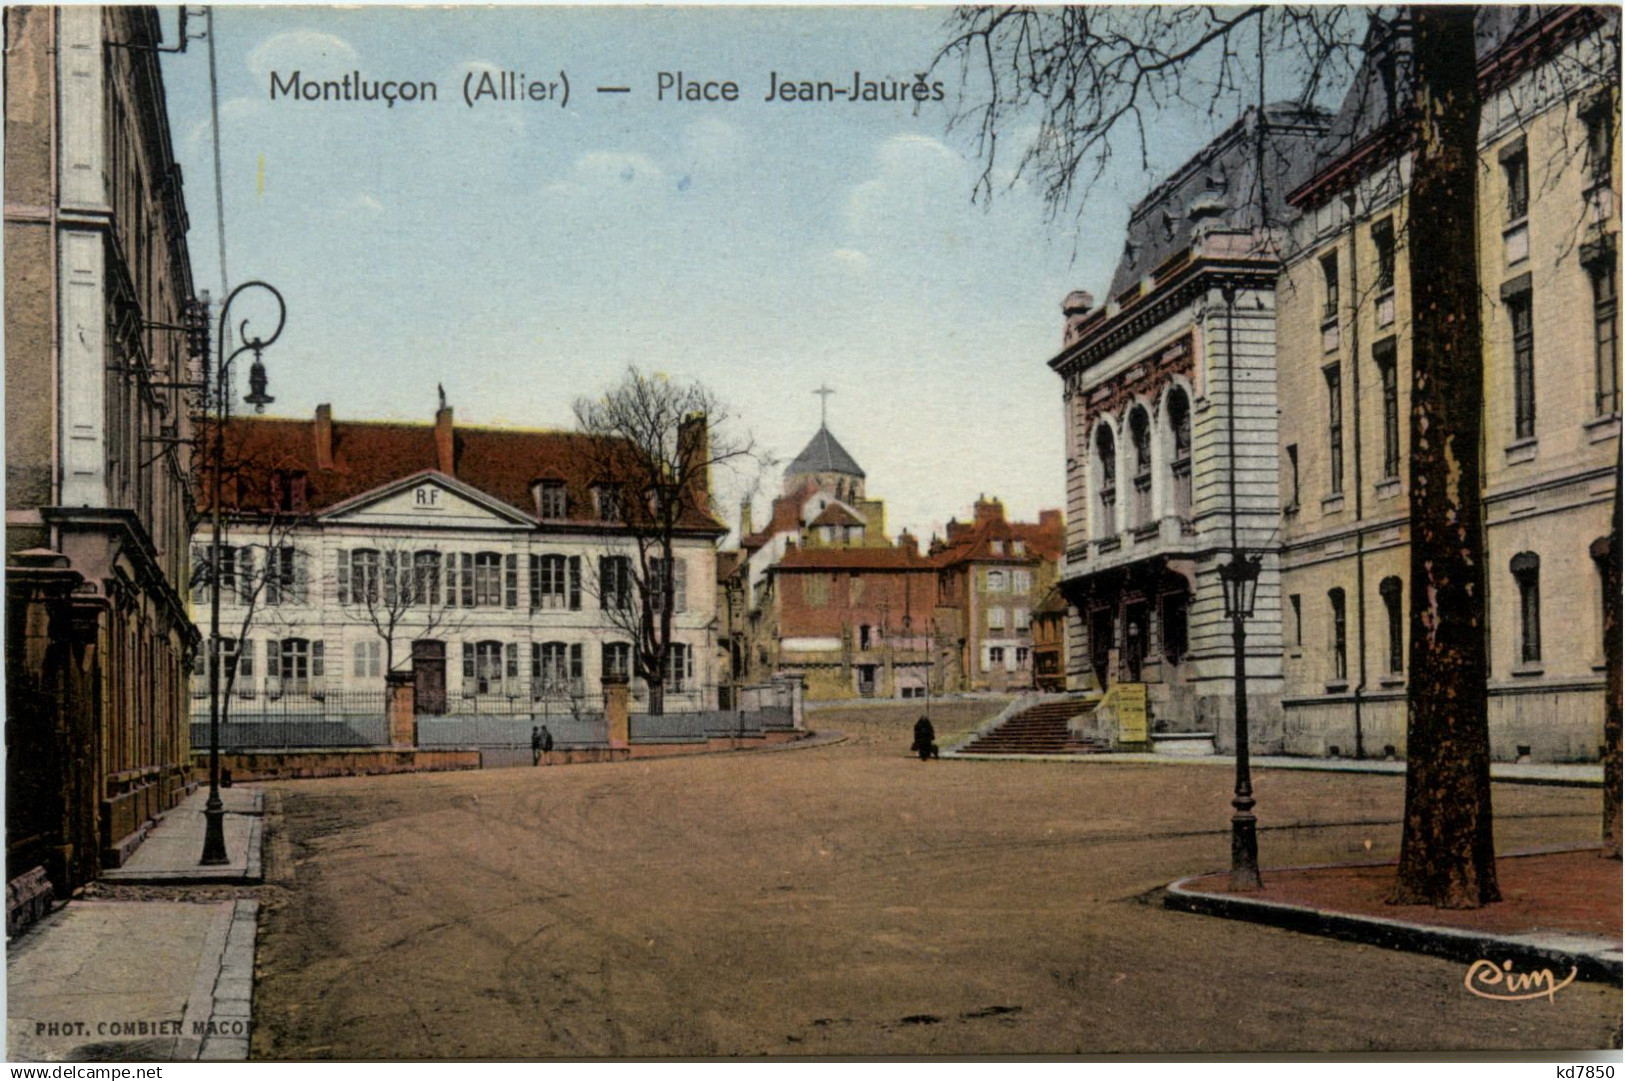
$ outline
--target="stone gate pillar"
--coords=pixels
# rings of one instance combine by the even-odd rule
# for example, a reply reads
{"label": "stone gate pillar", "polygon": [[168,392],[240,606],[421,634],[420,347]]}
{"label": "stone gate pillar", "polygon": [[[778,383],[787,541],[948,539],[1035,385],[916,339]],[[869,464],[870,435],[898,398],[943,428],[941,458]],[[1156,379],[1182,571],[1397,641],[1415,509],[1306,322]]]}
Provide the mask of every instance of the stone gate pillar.
{"label": "stone gate pillar", "polygon": [[630,745],[629,728],[630,693],[628,676],[612,673],[603,675],[602,681],[608,744],[613,749],[628,749]]}
{"label": "stone gate pillar", "polygon": [[386,712],[391,746],[397,748],[415,748],[417,744],[415,705],[415,677],[413,672],[389,672],[386,678]]}

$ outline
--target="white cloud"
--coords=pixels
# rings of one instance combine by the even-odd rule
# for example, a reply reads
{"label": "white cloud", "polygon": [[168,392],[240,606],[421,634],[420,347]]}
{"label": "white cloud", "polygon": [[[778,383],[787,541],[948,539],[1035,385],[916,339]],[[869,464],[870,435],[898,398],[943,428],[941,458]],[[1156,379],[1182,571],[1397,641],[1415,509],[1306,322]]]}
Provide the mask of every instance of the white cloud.
{"label": "white cloud", "polygon": [[681,133],[682,154],[685,168],[710,173],[718,173],[730,168],[740,161],[745,151],[745,139],[737,128],[727,122],[707,117],[692,124]]}
{"label": "white cloud", "polygon": [[838,268],[858,273],[866,273],[870,266],[870,259],[865,253],[859,250],[850,248],[838,248],[828,253],[828,259]]}
{"label": "white cloud", "polygon": [[875,156],[876,175],[854,186],[847,198],[843,213],[845,226],[856,236],[895,235],[903,230],[917,235],[933,218],[940,218],[943,203],[968,198],[967,166],[960,156],[936,139],[918,135],[893,136],[878,147]]}
{"label": "white cloud", "polygon": [[282,32],[271,36],[254,48],[246,57],[246,66],[258,79],[267,79],[273,69],[285,75],[297,69],[307,76],[338,74],[357,68],[360,63],[359,54],[346,41],[333,35],[315,31],[302,30]]}
{"label": "white cloud", "polygon": [[607,184],[634,185],[642,183],[658,183],[663,177],[663,171],[652,159],[640,152],[590,151],[578,157],[573,164],[573,171],[580,180],[590,184]]}

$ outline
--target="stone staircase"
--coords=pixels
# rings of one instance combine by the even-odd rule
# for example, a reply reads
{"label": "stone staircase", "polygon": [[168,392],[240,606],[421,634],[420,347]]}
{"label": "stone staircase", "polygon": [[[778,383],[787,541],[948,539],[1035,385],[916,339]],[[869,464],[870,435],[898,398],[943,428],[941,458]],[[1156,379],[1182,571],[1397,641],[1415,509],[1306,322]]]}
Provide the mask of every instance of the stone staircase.
{"label": "stone staircase", "polygon": [[1110,749],[1105,741],[1073,737],[1068,726],[1069,718],[1089,710],[1098,698],[1072,697],[1041,702],[1011,717],[998,727],[977,736],[959,749],[962,754],[1071,754],[1104,752]]}

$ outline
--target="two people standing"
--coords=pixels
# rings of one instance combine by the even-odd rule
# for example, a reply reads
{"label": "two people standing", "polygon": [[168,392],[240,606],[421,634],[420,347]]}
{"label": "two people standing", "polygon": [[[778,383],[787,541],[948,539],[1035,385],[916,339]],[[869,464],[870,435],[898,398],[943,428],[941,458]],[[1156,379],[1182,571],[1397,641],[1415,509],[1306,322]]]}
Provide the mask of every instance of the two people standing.
{"label": "two people standing", "polygon": [[531,747],[533,754],[533,766],[539,766],[545,756],[549,756],[553,748],[553,738],[546,725],[534,727],[531,738]]}

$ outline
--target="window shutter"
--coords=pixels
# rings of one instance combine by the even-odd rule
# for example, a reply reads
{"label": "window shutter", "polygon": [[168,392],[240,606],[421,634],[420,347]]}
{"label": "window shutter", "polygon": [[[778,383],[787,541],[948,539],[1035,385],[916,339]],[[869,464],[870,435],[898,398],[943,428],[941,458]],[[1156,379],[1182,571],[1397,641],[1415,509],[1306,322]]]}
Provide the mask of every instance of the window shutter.
{"label": "window shutter", "polygon": [[610,570],[613,565],[610,557],[600,557],[598,569],[600,606],[601,610],[607,610],[611,607],[609,598],[613,588],[613,584],[609,579]]}
{"label": "window shutter", "polygon": [[392,610],[396,608],[398,600],[399,562],[399,551],[384,551],[382,555],[382,565],[380,569],[383,576],[382,591],[383,603],[386,609]]}
{"label": "window shutter", "polygon": [[236,550],[234,567],[237,578],[239,596],[243,604],[251,604],[255,601],[254,550],[249,545]]}
{"label": "window shutter", "polygon": [[[541,666],[542,662],[542,648],[540,643],[532,643],[531,648],[531,676],[532,680],[539,680],[542,676]],[[532,560],[536,559],[533,555]]]}
{"label": "window shutter", "polygon": [[518,606],[518,572],[517,555],[510,553],[505,556],[505,607],[514,608]]}
{"label": "window shutter", "polygon": [[570,648],[570,675],[572,679],[581,679],[583,674],[583,652],[581,643],[571,643]]}
{"label": "window shutter", "polygon": [[472,554],[466,552],[461,554],[461,575],[462,607],[469,608],[474,607],[475,601],[474,578],[474,558]]}
{"label": "window shutter", "polygon": [[302,605],[308,603],[308,553],[301,549],[288,549],[293,561],[294,595],[295,602]]}
{"label": "window shutter", "polygon": [[462,656],[463,678],[466,683],[471,683],[474,678],[474,647],[472,642],[464,642],[462,646]]}
{"label": "window shutter", "polygon": [[685,676],[691,680],[694,675],[694,649],[684,646],[685,671]]}
{"label": "window shutter", "polygon": [[350,551],[341,549],[337,553],[337,574],[338,604],[343,605],[350,603]]}
{"label": "window shutter", "polygon": [[686,612],[686,566],[684,560],[673,557],[672,570],[674,605],[674,611],[680,614]]}
{"label": "window shutter", "polygon": [[576,611],[581,610],[581,560],[579,556],[570,556],[569,561],[569,609]]}
{"label": "window shutter", "polygon": [[194,602],[201,603],[208,599],[207,584],[211,579],[212,571],[208,564],[208,548],[199,545],[192,548],[192,584],[191,597]]}
{"label": "window shutter", "polygon": [[269,638],[266,643],[267,647],[266,669],[268,677],[273,680],[280,679],[280,641],[274,638]]}
{"label": "window shutter", "polygon": [[541,607],[541,557],[536,554],[531,554],[528,559],[529,579],[529,606],[533,611]]}
{"label": "window shutter", "polygon": [[321,640],[316,640],[311,643],[311,672],[312,678],[322,678],[324,674],[325,648],[325,642]]}
{"label": "window shutter", "polygon": [[[517,644],[509,642],[504,646],[505,660],[505,676],[512,681],[518,678],[518,653]],[[515,559],[511,555],[509,559]]]}

